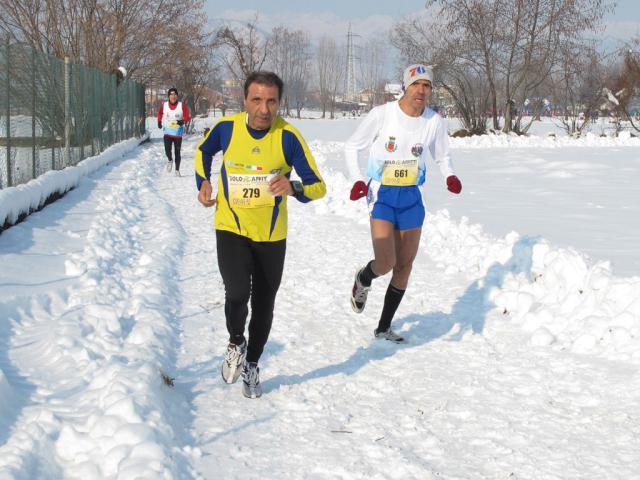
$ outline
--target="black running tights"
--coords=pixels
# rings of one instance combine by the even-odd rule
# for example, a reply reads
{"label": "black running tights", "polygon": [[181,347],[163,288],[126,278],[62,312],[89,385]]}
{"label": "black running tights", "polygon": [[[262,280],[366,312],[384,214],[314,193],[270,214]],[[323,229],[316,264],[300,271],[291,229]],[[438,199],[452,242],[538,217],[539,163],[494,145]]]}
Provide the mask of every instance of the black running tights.
{"label": "black running tights", "polygon": [[251,315],[249,323],[249,333],[246,362],[257,362],[262,354],[269,335],[272,323],[275,298],[282,278],[287,240],[272,242],[255,242],[248,238],[226,231],[216,230],[218,264],[225,288],[225,318],[230,342],[236,344],[243,343],[249,300],[251,304]]}
{"label": "black running tights", "polygon": [[175,154],[175,169],[178,170],[180,169],[181,157],[181,148],[182,138],[165,135],[164,138],[164,142],[165,152],[168,160],[171,161],[173,160],[172,151],[172,145],[174,146]]}

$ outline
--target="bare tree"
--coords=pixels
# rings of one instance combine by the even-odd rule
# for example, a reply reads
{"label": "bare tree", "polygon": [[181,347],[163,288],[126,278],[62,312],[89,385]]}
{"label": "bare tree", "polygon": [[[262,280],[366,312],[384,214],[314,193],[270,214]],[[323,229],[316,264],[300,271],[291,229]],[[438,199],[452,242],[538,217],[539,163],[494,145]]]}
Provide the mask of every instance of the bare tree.
{"label": "bare tree", "polygon": [[554,74],[554,104],[562,106],[562,111],[557,121],[569,135],[578,137],[586,131],[603,103],[603,89],[605,82],[603,68],[599,60],[597,52],[593,49],[576,48],[562,48],[558,61],[559,67]]}
{"label": "bare tree", "polygon": [[[477,125],[466,127],[477,132],[487,113],[478,110],[478,101],[489,95],[489,105],[493,122],[493,128],[497,130],[499,126],[498,90],[499,84],[497,68],[498,52],[504,29],[500,22],[499,12],[504,1],[500,0],[479,1],[475,0],[455,0],[443,2],[432,1],[428,5],[434,7],[436,3],[441,6],[435,17],[440,19],[434,30],[435,39],[440,46],[442,60],[438,63],[445,72],[450,63],[456,79],[454,83],[458,88],[474,86],[478,87],[478,76],[484,76],[484,84],[480,91],[475,90],[459,94],[469,99],[459,103],[461,108],[470,114],[469,120]],[[471,114],[477,110],[480,115]],[[472,105],[468,100],[473,99]]]}
{"label": "bare tree", "polygon": [[272,46],[270,64],[275,72],[281,77],[285,85],[284,93],[281,105],[285,115],[289,115],[292,108],[296,109],[297,117],[300,118],[302,108],[306,101],[309,78],[310,58],[310,42],[308,34],[301,30],[291,31],[281,26],[273,29],[271,39]]}
{"label": "bare tree", "polygon": [[621,53],[622,59],[622,64],[609,83],[611,87],[609,92],[615,99],[614,105],[616,116],[629,122],[631,126],[635,131],[640,132],[640,122],[634,116],[632,110],[634,103],[640,96],[640,37],[636,37],[629,42],[624,48]]}
{"label": "bare tree", "polygon": [[295,36],[298,40],[295,43],[293,50],[293,67],[289,81],[288,86],[292,107],[296,109],[296,114],[297,118],[301,118],[301,111],[307,101],[307,97],[310,77],[311,59],[309,35],[299,30]]}
{"label": "bare tree", "polygon": [[[213,61],[213,53],[214,47],[208,35],[202,34],[196,36],[192,34],[189,38],[177,38],[175,47],[183,53],[162,67],[161,80],[164,85],[170,85],[176,87],[181,93],[182,99],[189,107],[191,111],[195,112],[201,98],[203,89],[209,82],[217,68]],[[192,131],[193,119],[186,127],[188,131]]]}
{"label": "bare tree", "polygon": [[377,104],[383,103],[384,99],[384,84],[385,86],[384,72],[386,57],[385,53],[388,49],[388,44],[385,38],[376,37],[368,39],[362,48],[360,58],[360,76],[364,88],[370,92],[368,109],[370,109]]}
{"label": "bare tree", "polygon": [[325,118],[328,109],[333,120],[336,104],[336,100],[340,87],[343,83],[346,60],[344,53],[341,53],[346,49],[338,49],[335,40],[330,37],[325,36],[320,39],[316,59],[316,63],[318,75],[318,84],[322,109],[322,118]]}
{"label": "bare tree", "polygon": [[453,99],[455,111],[459,114],[465,130],[472,134],[481,134],[486,132],[487,114],[491,97],[490,85],[486,80],[486,68],[478,58],[477,47],[474,42],[468,41],[464,35],[464,31],[458,32],[449,25],[419,18],[402,20],[392,30],[391,41],[400,51],[406,63],[420,62],[434,66],[436,87],[446,92]]}
{"label": "bare tree", "polygon": [[[487,91],[494,129],[499,127],[499,105],[503,105],[504,117],[503,131],[525,131],[530,125],[522,127],[523,103],[531,96],[536,96],[558,62],[561,48],[581,43],[584,33],[597,29],[605,13],[612,8],[611,1],[603,0],[429,0],[426,7],[432,10],[431,21],[415,19],[401,21],[393,31],[392,40],[406,58],[421,59],[430,63],[437,63],[441,80],[445,83],[456,77],[451,89],[455,97],[482,101]],[[481,86],[481,91],[471,94],[454,90]],[[465,108],[472,106],[466,102]]]}
{"label": "bare tree", "polygon": [[235,78],[243,82],[251,72],[261,70],[267,59],[271,45],[270,39],[259,31],[257,24],[258,20],[258,14],[242,27],[232,27],[226,24],[217,30],[216,35],[216,44],[225,50],[223,60],[226,66]]}
{"label": "bare tree", "polygon": [[[503,2],[498,14],[503,30],[498,59],[498,66],[502,79],[505,107],[504,132],[514,131],[514,122],[512,104],[520,106],[531,91],[543,83],[551,73],[560,53],[561,48],[568,43],[577,45],[585,32],[595,30],[610,7],[604,0],[517,0]],[[519,125],[519,118],[515,125]],[[516,115],[521,115],[521,110]]]}
{"label": "bare tree", "polygon": [[108,1],[90,0],[0,0],[0,4],[3,14],[0,18],[0,28],[11,35],[17,40],[43,52],[62,58],[66,57],[106,72],[115,72],[119,66],[125,66],[130,77],[145,83],[155,75],[161,66],[182,53],[170,47],[175,44],[175,32],[186,32],[185,37],[200,33],[199,29],[203,26],[202,0],[177,0],[170,2],[163,0],[112,0]]}
{"label": "bare tree", "polygon": [[485,78],[482,71],[473,65],[466,65],[456,62],[449,65],[446,69],[444,80],[437,82],[438,87],[446,91],[454,101],[455,108],[459,115],[467,134],[477,135],[486,133],[489,108],[491,96],[486,84]]}

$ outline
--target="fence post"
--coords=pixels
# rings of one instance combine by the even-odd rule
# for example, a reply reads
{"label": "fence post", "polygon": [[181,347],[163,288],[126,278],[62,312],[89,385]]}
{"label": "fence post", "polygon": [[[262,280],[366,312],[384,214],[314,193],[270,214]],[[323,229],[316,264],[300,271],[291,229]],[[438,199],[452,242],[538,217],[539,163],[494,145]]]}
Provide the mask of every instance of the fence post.
{"label": "fence post", "polygon": [[64,168],[70,165],[70,133],[71,135],[70,115],[70,61],[69,57],[65,57],[64,64],[64,149],[65,147],[64,153],[63,168]]}
{"label": "fence post", "polygon": [[36,115],[37,117],[36,107],[36,50],[32,48],[31,52],[32,58],[32,66],[31,70],[32,82],[32,107],[31,111],[32,123],[32,177],[34,180],[37,176],[36,165]]}
{"label": "fence post", "polygon": [[96,123],[96,113],[97,109],[96,104],[97,99],[96,76],[95,72],[93,69],[89,71],[91,81],[90,82],[91,86],[89,90],[91,94],[91,103],[90,112],[89,116],[88,116],[91,134],[91,156],[95,156],[95,146],[97,134]]}
{"label": "fence post", "polygon": [[116,132],[116,139],[115,143],[122,141],[122,123],[121,108],[119,90],[117,85],[115,76],[112,76],[111,81],[113,88],[114,93],[115,91],[116,110],[115,108],[116,114],[115,124]]}
{"label": "fence post", "polygon": [[11,141],[10,118],[11,111],[10,104],[11,95],[10,82],[10,37],[7,33],[6,40],[6,116],[6,136],[7,140],[6,151],[7,177],[7,186],[12,186],[11,151]]}
{"label": "fence post", "polygon": [[[112,85],[112,82],[109,80],[108,88],[111,94],[109,98],[110,101],[108,107],[110,111],[108,126],[109,137],[108,144],[109,146],[116,142],[114,141],[115,135],[115,123],[114,114],[113,112],[117,109],[114,106],[114,101],[117,107],[117,100],[115,97],[114,92],[115,90]],[[107,85],[105,85],[105,90],[107,87]],[[102,81],[105,82],[105,80]]]}
{"label": "fence post", "polygon": [[79,157],[74,164],[74,165],[85,158],[85,153],[84,151],[87,125],[86,122],[86,97],[87,93],[85,89],[86,81],[86,67],[81,69],[79,65],[75,65],[75,76],[76,104],[76,122],[74,129],[76,140],[76,145],[79,145]]}

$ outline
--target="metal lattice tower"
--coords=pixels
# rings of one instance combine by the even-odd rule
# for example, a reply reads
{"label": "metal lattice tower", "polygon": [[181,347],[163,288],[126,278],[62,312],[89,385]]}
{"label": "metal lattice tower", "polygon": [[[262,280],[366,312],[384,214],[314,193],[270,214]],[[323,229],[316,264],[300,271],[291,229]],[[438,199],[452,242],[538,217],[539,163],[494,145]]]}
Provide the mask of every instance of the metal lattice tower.
{"label": "metal lattice tower", "polygon": [[346,65],[347,69],[346,76],[346,87],[345,98],[349,101],[356,101],[357,92],[356,69],[355,67],[356,59],[354,44],[353,38],[360,35],[353,34],[351,30],[351,24],[349,23],[347,38],[347,60]]}

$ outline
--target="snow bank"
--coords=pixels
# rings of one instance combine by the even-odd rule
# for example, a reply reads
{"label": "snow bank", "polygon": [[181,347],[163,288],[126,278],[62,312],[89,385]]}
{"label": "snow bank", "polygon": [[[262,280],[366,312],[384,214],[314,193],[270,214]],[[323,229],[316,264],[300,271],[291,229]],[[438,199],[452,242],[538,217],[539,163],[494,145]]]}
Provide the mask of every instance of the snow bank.
{"label": "snow bank", "polygon": [[[446,274],[463,274],[484,284],[489,296],[483,300],[487,310],[494,309],[503,317],[520,326],[528,336],[531,344],[614,359],[640,361],[640,278],[623,279],[614,276],[608,262],[591,263],[586,255],[574,250],[555,247],[543,238],[522,236],[513,231],[502,238],[497,238],[485,232],[480,224],[471,224],[465,216],[458,222],[451,219],[448,210],[441,210],[434,213],[428,213],[423,230],[421,247]],[[345,194],[351,185],[342,173],[330,168],[342,152],[343,144],[339,142],[311,142],[310,146],[327,183],[327,196],[321,201],[314,203],[317,214],[331,213],[353,219],[359,223],[368,224],[365,201],[351,202]],[[586,146],[591,142],[611,141],[619,145],[630,142],[640,146],[640,139],[602,139],[592,136],[582,139],[564,139]],[[503,147],[511,141],[531,141],[533,145],[542,145],[547,139],[521,137],[497,136]],[[475,142],[485,141],[483,136]]]}
{"label": "snow bank", "polygon": [[450,138],[450,144],[453,149],[460,148],[529,148],[533,147],[544,148],[575,147],[636,147],[640,146],[640,138],[632,137],[629,132],[621,132],[620,136],[616,137],[601,137],[590,132],[581,138],[577,138],[566,136],[520,136],[513,134],[489,134],[485,135],[460,138]]}
{"label": "snow bank", "polygon": [[570,249],[554,248],[545,239],[524,237],[513,232],[498,240],[484,233],[480,225],[470,225],[465,217],[458,224],[450,219],[447,210],[428,216],[423,237],[426,251],[448,274],[464,273],[478,276],[482,283],[488,284],[487,304],[505,318],[517,325],[528,334],[531,345],[604,357],[611,360],[640,361],[640,278],[621,279],[614,276],[608,262],[598,262],[591,265],[583,254]]}
{"label": "snow bank", "polygon": [[62,195],[78,185],[81,179],[107,164],[133,150],[139,145],[142,139],[132,138],[112,146],[100,154],[86,159],[80,162],[75,166],[68,167],[59,171],[50,171],[24,184],[0,190],[0,227],[14,224],[21,216],[29,214],[43,207],[49,198],[58,194]]}
{"label": "snow bank", "polygon": [[102,213],[88,233],[88,244],[83,252],[72,256],[66,266],[68,275],[85,270],[79,285],[71,294],[64,317],[64,324],[76,325],[75,331],[66,338],[59,338],[57,351],[50,353],[73,358],[77,370],[87,384],[76,400],[84,412],[63,427],[55,444],[56,453],[67,465],[67,471],[79,478],[172,478],[176,472],[176,459],[180,452],[173,452],[174,434],[165,402],[168,392],[162,380],[162,372],[170,371],[170,361],[176,335],[170,323],[177,299],[170,296],[174,264],[182,239],[179,226],[149,236],[139,227],[151,214],[169,224],[173,223],[170,206],[145,198],[152,194],[149,185],[153,172],[141,172],[136,168],[129,173],[130,178],[101,199]]}
{"label": "snow bank", "polygon": [[[6,443],[11,448],[0,449],[0,476],[8,471],[9,478],[99,478],[180,478],[184,454],[176,441],[172,418],[181,416],[189,408],[166,384],[171,380],[164,372],[170,372],[177,339],[173,322],[177,299],[173,296],[176,260],[179,256],[183,234],[170,206],[158,199],[153,187],[155,172],[149,162],[139,161],[121,167],[122,180],[98,198],[97,212],[86,234],[87,241],[82,251],[70,254],[65,266],[67,275],[78,276],[78,280],[65,296],[65,302],[53,307],[42,297],[34,297],[26,317],[16,325],[14,336],[30,344],[29,361],[39,366],[29,376],[38,387],[30,400],[33,406],[25,404],[15,426],[18,433]],[[106,154],[107,159],[93,159],[73,172],[86,173],[134,147],[137,142],[129,142]],[[54,466],[40,467],[40,472],[29,472],[28,466],[37,464],[37,458],[52,456],[42,451],[53,451],[56,462],[64,469],[64,476]],[[169,226],[152,234],[143,227],[147,222]],[[11,398],[0,378],[0,404]]]}

